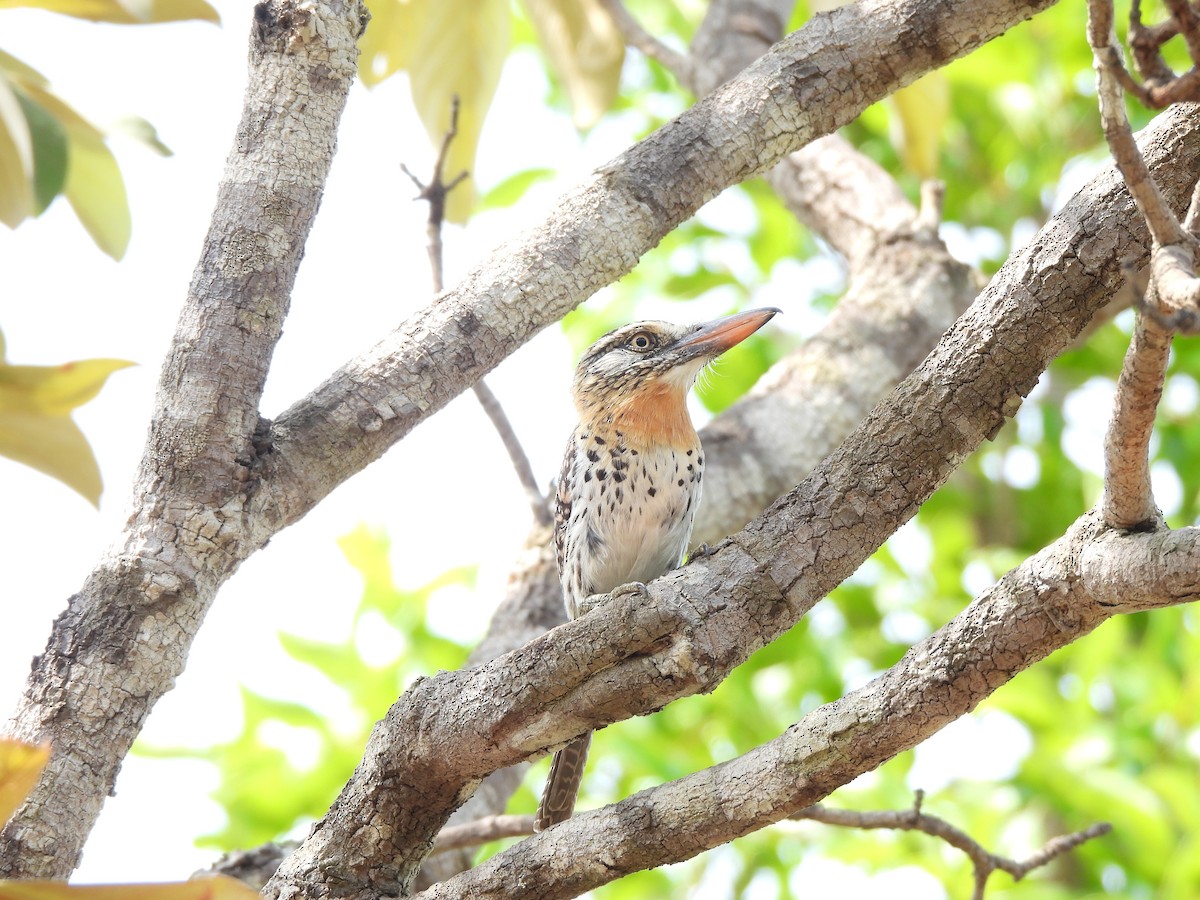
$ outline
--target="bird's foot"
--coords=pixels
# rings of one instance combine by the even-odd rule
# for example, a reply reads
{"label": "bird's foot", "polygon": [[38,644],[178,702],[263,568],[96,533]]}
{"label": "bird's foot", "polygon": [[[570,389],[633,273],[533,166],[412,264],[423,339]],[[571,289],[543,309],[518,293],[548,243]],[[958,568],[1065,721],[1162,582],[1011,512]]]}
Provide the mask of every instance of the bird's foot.
{"label": "bird's foot", "polygon": [[712,546],[705,542],[697,546],[688,556],[687,562],[691,562],[708,557],[715,554],[719,548]]}
{"label": "bird's foot", "polygon": [[649,598],[649,593],[645,584],[641,582],[631,582],[617,587],[611,592],[607,594],[600,593],[590,595],[579,602],[576,613],[576,618],[583,616],[595,609],[609,600],[632,595],[639,595],[644,598]]}

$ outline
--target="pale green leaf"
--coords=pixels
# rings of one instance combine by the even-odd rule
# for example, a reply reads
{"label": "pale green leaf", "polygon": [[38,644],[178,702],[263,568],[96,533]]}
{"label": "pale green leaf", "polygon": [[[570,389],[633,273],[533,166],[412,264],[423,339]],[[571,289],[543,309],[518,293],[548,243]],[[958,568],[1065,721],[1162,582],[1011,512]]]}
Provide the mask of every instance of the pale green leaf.
{"label": "pale green leaf", "polygon": [[28,123],[18,96],[6,78],[0,77],[0,220],[13,229],[23,220],[33,214],[35,204],[33,184],[33,144]]}
{"label": "pale green leaf", "polygon": [[372,19],[359,42],[360,51],[359,74],[365,85],[374,86],[399,71],[407,69],[413,56],[416,36],[420,33],[428,4],[427,0],[372,0],[368,4]]}
{"label": "pale green leaf", "polygon": [[937,175],[940,150],[944,132],[951,114],[949,81],[942,72],[932,72],[911,85],[893,94],[891,98],[899,128],[898,142],[902,160],[909,171],[923,179],[933,178]]}
{"label": "pale green leaf", "polygon": [[63,416],[96,396],[111,373],[135,364],[128,361],[113,359],[91,359],[65,363],[58,366],[15,366],[0,363],[0,412],[11,411],[34,412],[42,415]]}
{"label": "pale green leaf", "polygon": [[618,93],[625,48],[624,41],[611,16],[599,0],[524,0],[524,4],[536,28],[540,44],[557,76],[563,83],[571,102],[574,124],[581,129],[591,128],[611,106]]}
{"label": "pale green leaf", "polygon": [[115,259],[120,259],[127,248],[131,229],[131,222],[124,182],[117,164],[100,131],[53,94],[31,86],[29,92],[33,99],[50,112],[65,129],[69,140],[70,159],[64,192],[81,222],[100,248]]}
{"label": "pale green leaf", "polygon": [[539,182],[551,179],[555,174],[554,170],[546,168],[534,168],[515,173],[490,189],[479,201],[478,210],[506,208],[519,201],[530,187]]}
{"label": "pale green leaf", "polygon": [[101,476],[93,453],[85,437],[77,426],[68,416],[46,416],[30,412],[11,410],[0,412],[0,454],[38,470],[62,482],[98,506],[102,488]]}
{"label": "pale green leaf", "polygon": [[0,363],[0,454],[34,468],[63,482],[98,506],[102,486],[99,469],[89,444],[77,425],[69,417],[70,410],[94,398],[112,372],[133,364],[122,360],[95,359],[69,363],[59,366],[12,366]]}
{"label": "pale green leaf", "polygon": [[148,24],[188,20],[220,21],[218,13],[206,0],[0,0],[0,10],[11,8],[35,8],[93,21],[120,24]]}
{"label": "pale green leaf", "polygon": [[144,118],[136,116],[128,116],[119,119],[109,124],[107,131],[109,135],[118,134],[128,137],[142,144],[161,156],[166,157],[174,156],[173,152],[160,138],[154,126]]}
{"label": "pale green leaf", "polygon": [[[476,150],[484,120],[494,94],[509,45],[510,15],[508,4],[502,0],[426,0],[427,7],[420,19],[421,29],[414,45],[420,49],[410,61],[409,72],[414,102],[432,144],[439,148],[450,125],[452,99],[457,97],[460,104],[457,135],[450,147],[444,173],[447,182],[464,173],[473,173]],[[466,221],[474,204],[474,180],[469,178],[449,195],[446,219],[460,223]]]}

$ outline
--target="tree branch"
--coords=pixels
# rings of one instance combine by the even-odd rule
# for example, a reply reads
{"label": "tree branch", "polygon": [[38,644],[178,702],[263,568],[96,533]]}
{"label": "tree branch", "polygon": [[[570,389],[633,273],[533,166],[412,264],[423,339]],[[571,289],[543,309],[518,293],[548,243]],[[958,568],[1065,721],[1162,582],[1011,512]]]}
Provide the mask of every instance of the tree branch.
{"label": "tree branch", "polygon": [[[572,897],[633,872],[687,859],[707,849],[799,813],[850,780],[923,741],[1026,668],[1092,630],[1119,610],[1087,594],[1089,550],[1101,539],[1110,547],[1141,539],[1106,530],[1096,512],[1081,517],[1061,539],[1012,570],[941,629],[912,648],[900,662],[868,684],[810,713],[774,740],[736,758],[672,782],[637,793],[617,804],[580,814],[497,855],[473,869],[418,895],[426,900],[468,896],[480,900],[509,897],[513,885],[521,885],[522,896],[536,900]],[[1096,833],[1095,829],[1057,840],[1020,867],[1040,864],[1048,855],[1061,853]],[[1200,528],[1176,540],[1193,555],[1200,551]],[[1179,602],[1179,597],[1160,596],[1147,604],[1160,607]]]}
{"label": "tree branch", "polygon": [[1134,304],[1138,309],[1131,342],[1124,359],[1114,398],[1113,412],[1105,438],[1105,463],[1103,511],[1105,522],[1111,527],[1123,529],[1153,529],[1162,524],[1161,515],[1155,502],[1150,478],[1149,447],[1155,416],[1162,393],[1172,340],[1171,332],[1145,313],[1141,296],[1143,287],[1137,274],[1130,267],[1127,271],[1127,290],[1137,295]]}
{"label": "tree branch", "polygon": [[840,827],[918,831],[940,839],[966,854],[971,861],[975,872],[973,900],[982,900],[987,881],[994,871],[1005,871],[1017,880],[1086,842],[1112,832],[1111,824],[1100,823],[1078,832],[1053,838],[1040,850],[1032,856],[1020,861],[993,854],[964,832],[942,819],[922,812],[923,792],[917,791],[913,807],[905,811],[859,811],[827,808],[818,804],[804,809],[789,818],[796,820],[807,820]]}
{"label": "tree branch", "polygon": [[[1112,253],[1132,255],[1140,224],[1111,171],[1073,199],[1030,246],[1010,260],[919,369],[797,488],[711,554],[650,584],[651,602],[619,598],[488,664],[419,681],[377,726],[358,771],[321,824],[267,887],[267,896],[298,897],[307,884],[335,879],[349,898],[401,890],[447,816],[487,773],[562,745],[584,731],[657,709],[676,698],[712,688],[736,665],[787,629],[897,529],[968,454],[1013,414],[1050,359],[1073,339],[1110,295],[1119,276]],[[1114,610],[1080,598],[1073,568],[1083,542],[1100,529],[1090,516],[1064,540],[1036,558],[871,685],[819,711],[776,741],[738,761],[664,786],[602,811],[585,814],[522,843],[521,863],[502,870],[506,853],[470,874],[493,885],[548,885],[538,896],[567,896],[641,867],[688,856],[807,807],[834,787],[932,734],[1026,666],[1091,629]],[[1200,147],[1191,132],[1200,110],[1172,110],[1144,135],[1154,166],[1173,169],[1165,183],[1175,200],[1190,193]],[[604,846],[602,866],[563,850],[594,838]],[[712,828],[696,829],[677,804],[714,810]],[[455,878],[428,895],[445,896],[465,883]],[[778,806],[764,806],[764,797],[784,798]],[[1069,273],[1080,289],[1063,290]]]}
{"label": "tree branch", "polygon": [[600,4],[607,10],[627,44],[635,47],[649,58],[659,63],[676,77],[682,84],[687,82],[691,64],[689,57],[674,50],[645,30],[628,11],[621,0],[600,0]]}
{"label": "tree branch", "polygon": [[367,12],[356,0],[315,0],[301,9],[288,2],[258,4],[250,41],[249,82],[241,121],[218,191],[216,208],[162,373],[146,447],[132,492],[132,512],[124,530],[55,623],[44,653],[36,659],[9,731],[24,740],[50,740],[55,751],[36,789],[0,836],[0,875],[64,879],[72,871],[104,799],[111,794],[119,766],[156,700],[173,685],[217,588],[269,534],[249,511],[258,487],[259,401],[273,349],[280,335],[295,274],[319,203],[335,146],[336,128],[355,69],[356,46]]}
{"label": "tree branch", "polygon": [[561,317],[595,290],[629,271],[640,255],[722,189],[772,165],[789,152],[849,121],[869,104],[934,68],[966,53],[1053,2],[1049,0],[898,0],[866,8],[854,4],[820,17],[773,48],[762,59],[663,128],[598,171],[592,179],[564,197],[548,220],[524,238],[503,247],[432,305],[412,317],[376,347],[347,364],[307,398],[286,411],[272,428],[272,453],[261,475],[273,485],[257,507],[274,531],[296,520],[336,485],[373,460],[547,324]]}

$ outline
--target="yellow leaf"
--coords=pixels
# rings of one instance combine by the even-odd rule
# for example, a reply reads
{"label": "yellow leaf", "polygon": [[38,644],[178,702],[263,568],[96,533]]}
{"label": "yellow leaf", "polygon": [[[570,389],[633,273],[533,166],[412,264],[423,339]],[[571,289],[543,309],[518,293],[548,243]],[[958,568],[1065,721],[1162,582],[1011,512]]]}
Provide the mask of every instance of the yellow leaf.
{"label": "yellow leaf", "polygon": [[147,884],[78,886],[56,881],[39,880],[19,881],[0,881],[0,900],[257,900],[259,894],[239,881],[223,876],[195,878],[187,882]]}
{"label": "yellow leaf", "polygon": [[216,23],[220,21],[218,13],[206,0],[0,0],[0,10],[19,7],[36,8],[93,21],[121,24],[147,24],[186,20],[204,20]]}
{"label": "yellow leaf", "polygon": [[30,84],[26,92],[56,119],[66,131],[69,143],[69,161],[64,192],[81,222],[100,248],[115,259],[120,259],[127,248],[131,229],[131,219],[123,180],[119,168],[100,131],[52,93]]}
{"label": "yellow leaf", "polygon": [[892,95],[891,101],[896,111],[899,130],[898,148],[906,168],[923,179],[935,178],[939,169],[939,159],[942,136],[950,114],[950,86],[942,72],[932,72]]}
{"label": "yellow leaf", "polygon": [[[445,180],[450,181],[463,172],[473,174],[476,150],[486,114],[496,89],[509,44],[510,14],[507,0],[424,0],[426,8],[420,18],[422,27],[413,44],[418,49],[408,66],[414,103],[433,146],[439,148],[449,127],[452,97],[458,96],[460,103],[457,136],[451,145],[444,171]],[[472,177],[449,193],[446,218],[452,222],[466,222],[473,207],[476,193]]]}
{"label": "yellow leaf", "polygon": [[0,412],[23,411],[52,416],[63,416],[92,399],[99,393],[109,375],[135,363],[114,359],[91,359],[65,363],[58,366],[15,366],[0,362]]}
{"label": "yellow leaf", "polygon": [[0,454],[34,468],[63,482],[97,506],[102,490],[100,472],[89,444],[77,425],[69,417],[70,411],[95,397],[111,373],[134,364],[123,360],[103,359],[84,360],[56,366],[14,366],[4,363],[0,357]]}
{"label": "yellow leaf", "polygon": [[0,73],[0,220],[13,229],[34,212],[32,137],[28,123],[16,94],[6,77]]}
{"label": "yellow leaf", "polygon": [[65,416],[45,416],[34,413],[14,411],[0,412],[0,454],[36,469],[66,484],[98,507],[102,490],[102,482],[97,462],[86,438],[73,420]]}
{"label": "yellow leaf", "polygon": [[541,46],[546,53],[554,70],[565,86],[572,105],[574,125],[581,129],[591,128],[610,107],[618,92],[625,48],[624,41],[609,13],[597,0],[523,0],[536,29]]}
{"label": "yellow leaf", "polygon": [[369,87],[373,87],[392,75],[407,68],[412,58],[416,36],[422,28],[423,16],[428,4],[423,0],[370,0],[368,5],[372,20],[359,41],[360,55],[360,78]]}
{"label": "yellow leaf", "polygon": [[51,750],[49,744],[29,744],[9,738],[0,738],[0,827],[6,822],[29,794],[49,759]]}

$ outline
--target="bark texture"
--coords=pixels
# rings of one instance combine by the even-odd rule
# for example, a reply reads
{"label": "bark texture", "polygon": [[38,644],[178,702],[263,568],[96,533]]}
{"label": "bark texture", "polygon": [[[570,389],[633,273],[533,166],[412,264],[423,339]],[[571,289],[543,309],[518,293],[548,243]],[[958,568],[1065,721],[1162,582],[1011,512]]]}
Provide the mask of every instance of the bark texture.
{"label": "bark texture", "polygon": [[[546,325],[628,270],[645,251],[713,195],[857,116],[866,105],[967,52],[1048,5],[1053,0],[875,0],[818,17],[705,100],[606,166],[563,201],[543,225],[494,254],[457,286],[270,424],[259,421],[257,402],[334,146],[336,125],[355,66],[355,42],[367,15],[356,0],[270,0],[255,7],[246,103],[209,235],[167,360],[128,525],[56,624],[9,730],[23,737],[53,741],[56,758],[23,811],[0,836],[0,874],[62,876],[69,873],[127,750],[157,698],[170,688],[215,591],[245,558]],[[431,824],[471,792],[464,786],[430,796]],[[384,884],[422,854],[414,848],[384,870]],[[393,836],[363,828],[363,844],[387,851]]]}
{"label": "bark texture", "polygon": [[[1117,260],[1147,258],[1145,227],[1114,172],[1095,178],[1022,252],[1013,257],[913,375],[801,484],[709,555],[650,584],[651,602],[623,596],[486,665],[421,681],[399,700],[373,734],[364,762],[330,812],[266,888],[267,896],[325,896],[332,882],[340,896],[364,897],[405,892],[417,860],[457,803],[489,772],[557,747],[587,730],[658,709],[676,698],[712,689],[732,668],[787,629],[891,535],[976,447],[1012,416],[1049,361],[1075,338],[1112,294],[1120,275]],[[546,864],[557,828],[504,855],[544,854],[504,875],[504,888],[466,881],[435,887],[432,896],[482,896],[485,889],[534,896],[566,896],[629,871],[678,859],[793,812],[967,711],[1010,676],[1085,631],[1113,610],[1075,609],[1074,574],[1043,579],[1041,555],[1024,575],[1044,612],[984,612],[983,623],[957,619],[906,658],[909,670],[890,681],[900,711],[878,717],[861,692],[830,706],[803,740],[820,765],[810,773],[776,741],[754,753],[772,766],[748,769],[738,760],[662,788],[663,803],[644,806],[635,798],[584,819],[604,821],[591,866],[577,858],[569,873]],[[1199,110],[1171,110],[1143,135],[1143,144],[1172,204],[1182,207],[1200,170]],[[729,820],[706,837],[688,821],[708,815]],[[1065,541],[1091,541],[1097,528],[1089,517]],[[810,785],[793,804],[785,787],[799,781]],[[925,696],[910,688],[914,680],[931,685]],[[655,842],[645,840],[649,823],[656,827]]]}
{"label": "bark texture", "polygon": [[[1081,518],[1064,537],[1014,569],[948,624],[910,650],[897,664],[867,685],[812,712],[774,740],[732,760],[568,820],[419,895],[430,900],[508,898],[519,884],[521,897],[539,900],[573,897],[635,871],[682,860],[795,814],[861,774],[924,740],[1030,665],[1086,634],[1114,614],[1192,601],[1200,597],[1196,563],[1200,562],[1200,529],[1190,528],[1167,534],[1123,535],[1106,531],[1097,512]],[[1141,590],[1135,600],[1113,600],[1112,553],[1121,559],[1119,582],[1154,581],[1155,592]],[[1179,554],[1188,560],[1164,578],[1160,567],[1163,554]]]}
{"label": "bark texture", "polygon": [[364,13],[358,2],[337,0],[301,7],[286,0],[256,6],[249,56],[250,82],[241,123],[218,191],[217,208],[162,372],[154,414],[126,529],[55,623],[45,652],[35,659],[26,692],[8,729],[19,738],[51,741],[55,752],[38,787],[0,836],[0,875],[65,878],[73,870],[104,799],[111,793],[120,764],[157,699],[170,688],[183,669],[190,644],[216,592],[243,559],[267,539],[261,520],[247,513],[257,490],[258,405],[272,353],[281,331],[294,278],[332,160],[338,122],[354,72]]}

